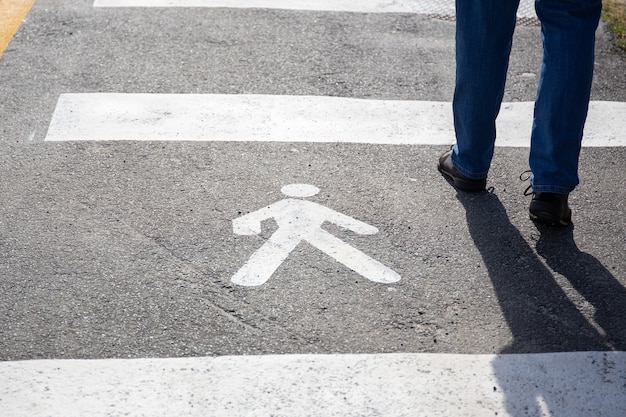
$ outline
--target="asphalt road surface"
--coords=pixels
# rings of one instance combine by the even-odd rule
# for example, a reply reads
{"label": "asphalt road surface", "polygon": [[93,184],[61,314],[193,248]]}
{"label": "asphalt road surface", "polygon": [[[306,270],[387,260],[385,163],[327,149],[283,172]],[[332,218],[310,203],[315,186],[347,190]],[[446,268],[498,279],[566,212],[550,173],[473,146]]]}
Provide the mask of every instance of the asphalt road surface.
{"label": "asphalt road surface", "polygon": [[[431,109],[451,100],[454,80],[454,18],[414,12],[311,10],[256,7],[95,7],[92,1],[37,0],[0,59],[0,358],[0,415],[404,415],[617,416],[626,414],[626,197],[624,174],[626,166],[626,54],[614,48],[607,27],[599,27],[590,134],[603,143],[582,148],[579,186],[570,196],[574,227],[556,229],[531,223],[521,173],[527,169],[528,142],[497,147],[485,194],[457,193],[436,171],[436,159],[455,139],[446,129],[438,142],[429,134],[409,132],[431,124],[445,128],[448,113]],[[516,31],[504,106],[530,131],[528,104],[534,97],[541,54],[540,28],[527,19]],[[400,104],[425,121],[412,126],[410,116],[387,122]]]}

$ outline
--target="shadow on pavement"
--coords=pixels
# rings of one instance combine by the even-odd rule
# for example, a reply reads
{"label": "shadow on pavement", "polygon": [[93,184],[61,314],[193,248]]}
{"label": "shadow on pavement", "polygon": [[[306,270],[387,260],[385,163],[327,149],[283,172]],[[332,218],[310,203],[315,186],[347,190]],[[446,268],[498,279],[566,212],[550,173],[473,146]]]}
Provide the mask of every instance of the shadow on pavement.
{"label": "shadow on pavement", "polygon": [[[561,229],[537,224],[540,235],[535,251],[511,223],[499,198],[491,193],[460,193],[456,196],[465,208],[469,232],[486,265],[503,314],[513,337],[512,342],[499,353],[506,354],[594,351],[626,351],[626,289],[596,258],[579,250],[573,238],[573,226]],[[567,366],[552,364],[552,368],[559,367],[559,372],[551,373],[549,366],[537,365],[542,361],[538,359],[533,363],[524,360],[516,361],[497,360],[493,362],[493,370],[504,393],[510,415],[544,415],[547,410],[564,410],[563,401],[574,392],[567,393],[554,388],[568,386],[574,389],[581,388],[569,379],[584,379],[588,377],[575,370],[567,371]],[[594,308],[580,301],[587,311],[596,311],[591,319],[591,313],[584,314],[568,297],[566,291],[572,293],[572,289],[562,288],[557,279],[557,272]],[[571,363],[581,360],[578,355]],[[512,369],[511,362],[519,363]]]}

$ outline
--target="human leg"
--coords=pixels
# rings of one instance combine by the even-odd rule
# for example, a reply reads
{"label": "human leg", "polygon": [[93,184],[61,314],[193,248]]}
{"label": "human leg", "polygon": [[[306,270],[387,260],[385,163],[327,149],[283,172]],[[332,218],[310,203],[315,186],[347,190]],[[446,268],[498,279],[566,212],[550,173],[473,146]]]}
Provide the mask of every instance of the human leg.
{"label": "human leg", "polygon": [[571,221],[571,211],[568,205],[568,195],[578,184],[578,165],[584,126],[586,120],[593,76],[595,35],[602,6],[601,0],[536,0],[535,5],[542,27],[543,56],[536,99],[529,162],[532,171],[531,182],[533,197],[529,209],[531,219],[555,225],[568,225]]}
{"label": "human leg", "polygon": [[450,156],[451,161],[460,174],[470,179],[484,179],[487,175],[493,154],[496,134],[495,121],[499,112],[504,90],[519,0],[456,0],[456,7],[456,81],[453,102],[454,121],[457,141]]}
{"label": "human leg", "polygon": [[531,184],[536,194],[544,192],[562,194],[569,194],[578,184],[578,163],[584,126],[587,115],[593,73],[595,36],[602,6],[601,0],[535,0],[535,7],[540,20],[543,46],[543,55],[536,99],[529,162],[532,173]]}

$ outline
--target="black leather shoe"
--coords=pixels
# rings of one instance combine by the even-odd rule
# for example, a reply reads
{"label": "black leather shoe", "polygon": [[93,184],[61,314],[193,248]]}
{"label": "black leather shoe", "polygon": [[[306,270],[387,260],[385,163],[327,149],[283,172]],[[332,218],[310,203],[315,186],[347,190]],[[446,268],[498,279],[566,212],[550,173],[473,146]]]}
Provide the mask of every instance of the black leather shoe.
{"label": "black leather shoe", "polygon": [[531,220],[552,225],[567,226],[571,223],[571,210],[568,205],[568,194],[561,194],[546,192],[535,192],[533,195],[529,210]]}
{"label": "black leather shoe", "polygon": [[456,188],[463,191],[476,192],[485,190],[486,186],[486,179],[475,179],[467,177],[460,173],[453,164],[451,158],[452,150],[449,150],[440,156],[438,163],[438,169],[454,186]]}

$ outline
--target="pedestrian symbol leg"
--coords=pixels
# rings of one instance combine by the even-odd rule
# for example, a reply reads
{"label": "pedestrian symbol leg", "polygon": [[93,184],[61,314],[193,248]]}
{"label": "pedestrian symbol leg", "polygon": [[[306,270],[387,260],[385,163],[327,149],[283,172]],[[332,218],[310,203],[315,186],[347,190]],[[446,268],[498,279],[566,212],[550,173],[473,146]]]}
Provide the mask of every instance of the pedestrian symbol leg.
{"label": "pedestrian symbol leg", "polygon": [[314,232],[307,236],[306,240],[311,244],[320,250],[359,274],[371,281],[379,283],[395,283],[401,279],[400,275],[387,267],[381,263],[322,229],[318,229]]}
{"label": "pedestrian symbol leg", "polygon": [[300,238],[284,231],[277,230],[263,246],[257,250],[235,275],[232,277],[231,281],[236,284],[246,286],[256,286],[264,284],[273,274],[296,246],[300,242]]}

